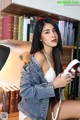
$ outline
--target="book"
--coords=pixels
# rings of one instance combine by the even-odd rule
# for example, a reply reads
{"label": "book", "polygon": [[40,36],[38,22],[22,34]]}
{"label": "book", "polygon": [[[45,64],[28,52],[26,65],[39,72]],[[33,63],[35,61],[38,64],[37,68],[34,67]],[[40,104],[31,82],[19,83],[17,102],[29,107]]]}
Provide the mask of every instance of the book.
{"label": "book", "polygon": [[63,45],[64,37],[64,31],[65,21],[63,20],[59,20],[58,24],[61,36],[62,42]]}
{"label": "book", "polygon": [[4,16],[0,15],[0,41],[2,38],[2,17]]}
{"label": "book", "polygon": [[27,29],[27,41],[29,41],[30,29],[30,18],[28,18]]}
{"label": "book", "polygon": [[10,15],[5,15],[4,17],[3,15],[2,22],[2,38],[3,40],[8,39],[13,39],[13,26],[14,20],[14,16]]}
{"label": "book", "polygon": [[34,27],[34,21],[33,17],[30,17],[30,29],[29,36],[29,40],[31,43],[33,39]]}
{"label": "book", "polygon": [[69,22],[68,29],[68,37],[67,44],[70,45],[74,45],[74,30],[76,29],[73,29],[73,23],[71,22]]}
{"label": "book", "polygon": [[23,39],[23,22],[24,16],[19,16],[18,29],[18,41],[22,41]]}
{"label": "book", "polygon": [[33,39],[33,35],[35,27],[35,26],[38,20],[42,19],[44,17],[41,17],[37,16],[39,17],[34,16],[32,17],[30,17],[30,29],[29,36],[29,40],[31,43]]}
{"label": "book", "polygon": [[18,40],[18,27],[19,17],[15,15],[14,17],[14,21],[13,30],[13,40]]}
{"label": "book", "polygon": [[11,113],[15,112],[15,99],[16,93],[14,89],[10,86],[5,87],[9,90],[10,90],[10,113]]}
{"label": "book", "polygon": [[24,16],[23,21],[23,41],[29,41],[29,32],[30,22],[30,18],[29,18],[26,16]]}
{"label": "book", "polygon": [[11,86],[15,91],[15,112],[19,111],[18,110],[18,104],[20,100],[20,95],[19,97],[20,93],[20,89],[19,88],[15,86]]}
{"label": "book", "polygon": [[3,102],[3,97],[2,92],[3,94],[2,89],[0,86],[0,112],[2,112]]}
{"label": "book", "polygon": [[68,25],[69,27],[69,22],[65,21],[64,30],[64,36],[63,45],[67,45],[68,35],[68,27],[69,29]]}
{"label": "book", "polygon": [[3,104],[2,111],[5,112],[10,113],[10,89],[9,91],[6,87],[2,87],[3,91],[3,96],[4,96],[3,100]]}

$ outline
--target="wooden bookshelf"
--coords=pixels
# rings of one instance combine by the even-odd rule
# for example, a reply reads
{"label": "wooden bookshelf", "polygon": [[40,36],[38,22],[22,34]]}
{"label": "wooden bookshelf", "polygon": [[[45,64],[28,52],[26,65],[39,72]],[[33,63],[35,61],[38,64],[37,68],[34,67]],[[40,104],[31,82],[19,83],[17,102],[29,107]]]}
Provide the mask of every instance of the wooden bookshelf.
{"label": "wooden bookshelf", "polygon": [[[28,7],[30,6],[25,6],[18,4],[17,5],[14,1],[10,0],[6,0],[8,1],[3,0],[2,3],[3,4],[2,7],[2,12],[4,12],[12,14],[12,13],[18,15],[25,15],[29,16],[27,15],[32,16],[39,16],[37,15],[42,16],[49,16],[49,13],[45,11],[34,8]],[[54,19],[55,18],[59,18],[59,16],[55,14],[53,14],[50,14],[50,17],[53,17],[53,15],[54,15]],[[18,8],[15,10],[13,9]]]}
{"label": "wooden bookshelf", "polygon": [[[75,46],[67,45],[63,45],[63,49],[77,49],[77,47]],[[80,47],[79,48],[80,50]]]}
{"label": "wooden bookshelf", "polygon": [[[31,45],[31,42],[22,41],[14,40],[0,40],[0,44],[4,44],[15,45],[26,45],[24,44],[28,45]],[[63,45],[63,49],[77,49],[77,47],[75,46],[67,45]],[[80,50],[80,47],[79,48]]]}
{"label": "wooden bookshelf", "polygon": [[[34,15],[39,16],[48,16],[52,18],[61,19],[63,19],[69,21],[76,21],[80,20],[79,15],[80,17],[78,10],[79,12],[79,8],[73,9],[72,10],[70,6],[66,6],[66,8],[64,5],[60,5],[56,2],[58,1],[55,1],[51,0],[51,2],[47,0],[46,0],[45,5],[41,3],[43,3],[43,0],[37,0],[39,1],[35,0],[33,5],[33,0],[28,1],[28,0],[27,1],[23,0],[18,0],[20,1],[16,0],[2,0],[2,9],[1,7],[2,12],[11,13],[9,14],[24,15],[28,15],[30,16]],[[74,15],[71,13],[75,13],[76,10],[76,14]],[[14,9],[17,8],[16,10]]]}
{"label": "wooden bookshelf", "polygon": [[8,115],[8,120],[19,120],[18,115],[19,117],[19,112],[15,112]]}
{"label": "wooden bookshelf", "polygon": [[10,40],[12,39],[8,40],[0,40],[0,44],[4,44],[7,45],[5,44],[12,45],[31,45],[31,42],[22,41],[14,40]]}

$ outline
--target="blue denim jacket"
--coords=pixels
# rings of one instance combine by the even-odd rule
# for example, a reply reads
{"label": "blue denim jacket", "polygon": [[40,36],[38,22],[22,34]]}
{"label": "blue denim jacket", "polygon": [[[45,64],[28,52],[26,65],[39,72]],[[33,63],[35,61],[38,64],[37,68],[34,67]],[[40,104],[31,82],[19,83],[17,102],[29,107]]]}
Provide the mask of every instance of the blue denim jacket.
{"label": "blue denim jacket", "polygon": [[21,72],[20,90],[20,95],[22,98],[18,106],[19,111],[23,112],[25,115],[31,118],[33,119],[31,120],[46,120],[47,112],[48,111],[49,99],[51,97],[55,97],[55,92],[53,88],[52,82],[50,82],[48,83],[44,77],[44,76],[39,67],[39,65],[32,55],[30,62],[24,66],[23,67],[22,71]]}

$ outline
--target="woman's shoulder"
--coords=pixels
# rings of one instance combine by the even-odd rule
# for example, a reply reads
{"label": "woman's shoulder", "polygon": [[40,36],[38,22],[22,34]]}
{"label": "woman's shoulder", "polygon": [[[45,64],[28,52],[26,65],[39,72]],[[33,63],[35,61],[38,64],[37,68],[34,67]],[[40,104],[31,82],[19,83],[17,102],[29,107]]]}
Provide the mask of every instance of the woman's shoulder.
{"label": "woman's shoulder", "polygon": [[45,61],[45,57],[42,51],[39,51],[34,54],[34,58],[38,63],[41,68],[42,66],[43,65]]}

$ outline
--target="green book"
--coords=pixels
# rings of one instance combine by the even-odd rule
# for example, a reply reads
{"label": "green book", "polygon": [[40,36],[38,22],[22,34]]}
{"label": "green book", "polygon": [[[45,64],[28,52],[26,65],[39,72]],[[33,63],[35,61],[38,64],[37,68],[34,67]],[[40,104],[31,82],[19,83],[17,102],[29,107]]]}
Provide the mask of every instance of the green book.
{"label": "green book", "polygon": [[23,39],[23,16],[21,16],[19,17],[18,30],[18,41],[22,41]]}

